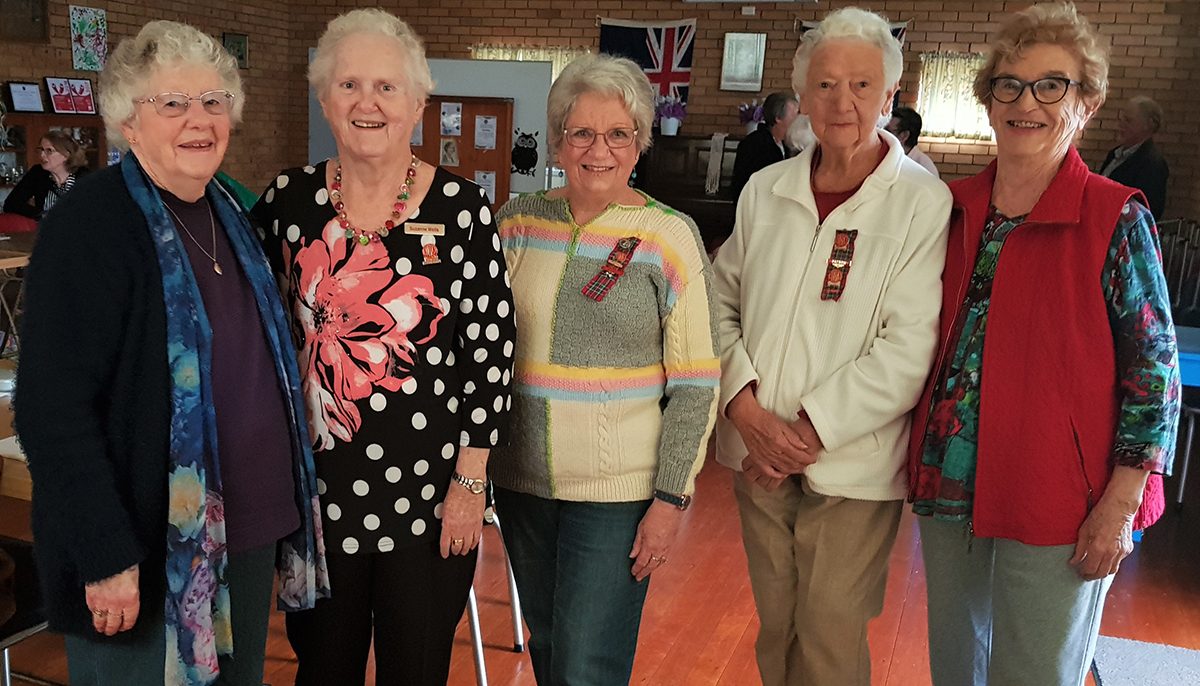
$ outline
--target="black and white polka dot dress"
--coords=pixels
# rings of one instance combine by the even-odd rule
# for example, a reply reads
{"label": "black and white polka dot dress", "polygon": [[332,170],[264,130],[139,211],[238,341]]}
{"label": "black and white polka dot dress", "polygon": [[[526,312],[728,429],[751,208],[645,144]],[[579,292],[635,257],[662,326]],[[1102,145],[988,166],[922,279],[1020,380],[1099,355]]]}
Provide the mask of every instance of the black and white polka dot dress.
{"label": "black and white polka dot dress", "polygon": [[324,185],[327,163],[281,172],[254,208],[266,252],[277,274],[292,321],[315,456],[326,546],[330,552],[359,553],[388,552],[440,534],[441,508],[460,446],[490,448],[505,440],[515,332],[510,287],[500,242],[483,190],[477,185],[438,167],[431,188],[415,214],[385,237],[365,245],[344,236]]}

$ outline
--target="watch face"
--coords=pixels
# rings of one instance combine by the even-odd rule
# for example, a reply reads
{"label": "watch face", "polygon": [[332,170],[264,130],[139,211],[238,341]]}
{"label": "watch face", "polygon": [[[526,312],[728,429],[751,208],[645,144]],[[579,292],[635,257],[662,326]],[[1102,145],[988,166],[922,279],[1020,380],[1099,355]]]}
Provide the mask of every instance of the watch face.
{"label": "watch face", "polygon": [[475,494],[482,494],[486,487],[483,481],[479,480],[474,480],[468,487],[471,492]]}

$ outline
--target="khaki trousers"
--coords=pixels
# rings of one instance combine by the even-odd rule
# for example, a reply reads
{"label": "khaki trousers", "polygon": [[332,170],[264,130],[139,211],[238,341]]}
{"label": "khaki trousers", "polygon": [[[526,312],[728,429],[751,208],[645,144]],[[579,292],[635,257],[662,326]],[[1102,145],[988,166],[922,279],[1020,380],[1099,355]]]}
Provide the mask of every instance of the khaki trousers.
{"label": "khaki trousers", "polygon": [[738,501],[751,582],[761,625],[756,647],[757,660],[764,686],[870,686],[870,661],[867,637],[867,622],[882,611],[887,573],[887,560],[897,533],[903,501],[868,501],[815,494],[800,478],[787,479],[774,493],[764,490],[739,473],[735,477],[735,492]]}

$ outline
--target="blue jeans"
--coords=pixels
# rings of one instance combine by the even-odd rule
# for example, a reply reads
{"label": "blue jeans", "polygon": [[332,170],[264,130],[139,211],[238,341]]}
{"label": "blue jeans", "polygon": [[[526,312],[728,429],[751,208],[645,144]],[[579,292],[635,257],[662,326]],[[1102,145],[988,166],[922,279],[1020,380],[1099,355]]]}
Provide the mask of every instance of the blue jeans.
{"label": "blue jeans", "polygon": [[531,633],[529,647],[536,680],[540,686],[612,686],[629,683],[649,579],[637,583],[631,572],[633,562],[629,557],[639,523],[651,502],[598,503],[551,500],[497,488],[495,498],[504,533],[504,542],[514,571],[526,621]]}

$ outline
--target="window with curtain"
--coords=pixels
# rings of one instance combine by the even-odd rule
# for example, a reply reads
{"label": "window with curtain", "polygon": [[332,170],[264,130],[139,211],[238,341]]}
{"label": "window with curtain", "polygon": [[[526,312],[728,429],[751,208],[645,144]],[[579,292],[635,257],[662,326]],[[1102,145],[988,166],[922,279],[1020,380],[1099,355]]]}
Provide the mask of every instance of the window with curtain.
{"label": "window with curtain", "polygon": [[985,140],[990,140],[994,136],[985,111],[973,95],[973,83],[976,73],[986,60],[983,55],[968,53],[921,53],[920,58],[922,63],[918,96],[918,107],[923,119],[922,136],[937,136]]}
{"label": "window with curtain", "polygon": [[557,78],[559,74],[566,65],[575,58],[588,52],[586,48],[563,46],[532,46],[489,44],[477,44],[470,48],[472,59],[487,60],[534,61],[550,62],[552,66],[552,78]]}

